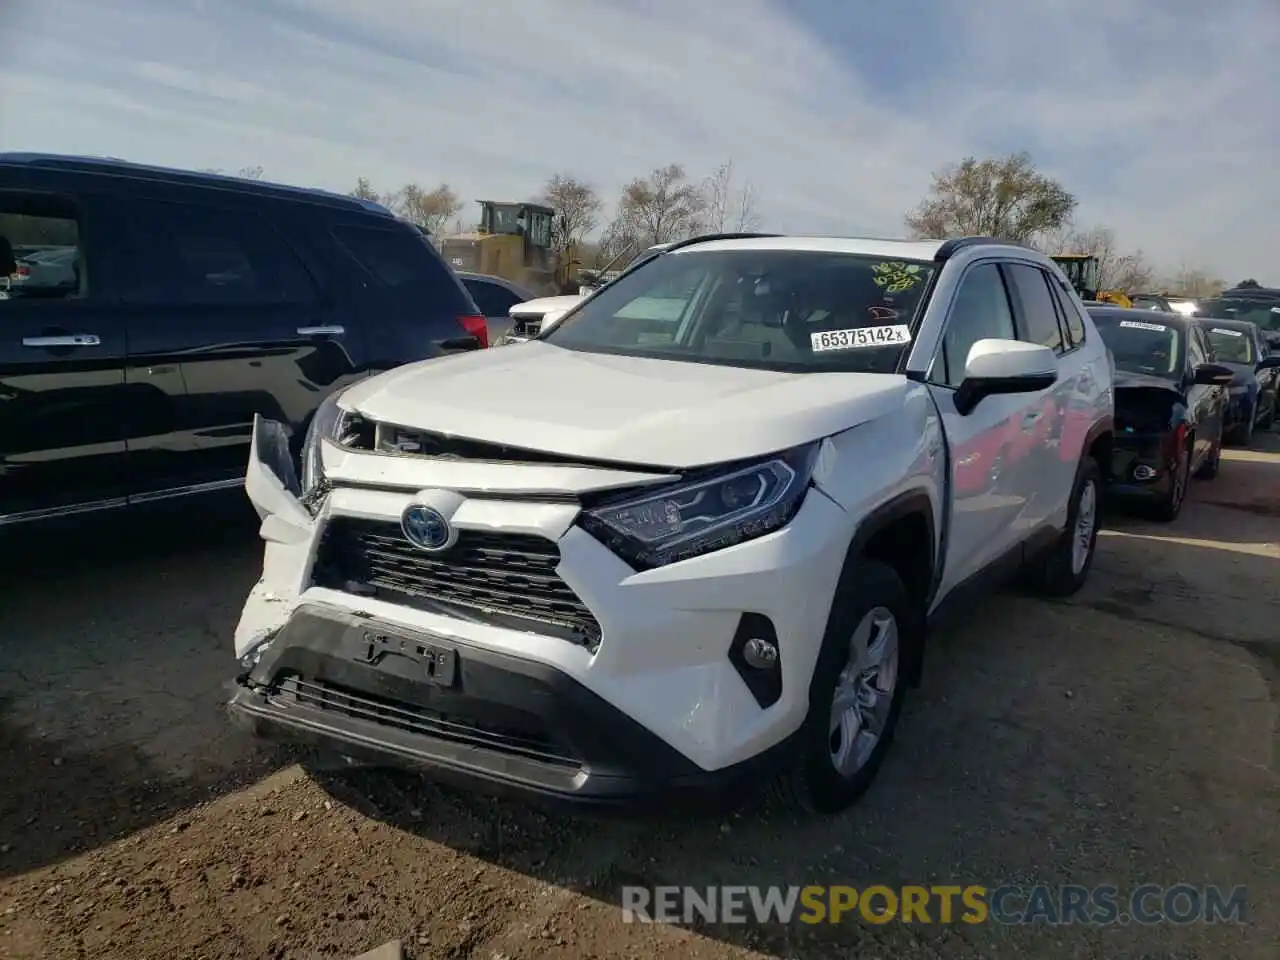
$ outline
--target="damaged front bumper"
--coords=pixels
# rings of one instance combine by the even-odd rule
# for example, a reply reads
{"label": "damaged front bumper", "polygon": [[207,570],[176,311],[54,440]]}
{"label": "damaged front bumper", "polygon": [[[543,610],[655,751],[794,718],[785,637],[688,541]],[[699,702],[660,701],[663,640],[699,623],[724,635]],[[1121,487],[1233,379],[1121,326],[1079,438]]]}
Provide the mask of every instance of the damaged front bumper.
{"label": "damaged front bumper", "polygon": [[552,667],[435,635],[394,627],[361,614],[305,603],[254,657],[255,662],[238,679],[229,708],[234,722],[259,736],[305,743],[355,764],[393,767],[427,773],[435,779],[487,793],[516,795],[575,805],[633,805],[684,790],[715,795],[734,791],[781,756],[781,752],[729,770],[705,772],[639,724],[570,677]]}
{"label": "damaged front bumper", "polygon": [[[690,788],[712,792],[772,767],[808,711],[807,690],[827,612],[811,595],[830,595],[847,545],[845,512],[825,495],[810,495],[784,530],[673,565],[637,572],[577,524],[580,495],[671,479],[610,468],[486,462],[366,453],[326,444],[323,451],[324,491],[314,499],[300,491],[283,429],[262,419],[256,421],[245,487],[261,519],[265,569],[245,604],[234,639],[241,670],[230,706],[234,718],[261,736],[303,740],[361,763],[406,767],[479,789],[594,803],[628,801]],[[745,682],[732,653],[747,612],[770,619],[781,645],[781,698],[765,708]],[[421,552],[407,541],[399,524],[408,505],[448,503],[449,524],[478,551],[464,562]],[[380,564],[378,578],[362,580],[348,542]],[[598,628],[586,639],[563,627],[576,615]],[[522,606],[523,620],[497,608],[507,601]],[[449,596],[429,596],[440,585],[453,591]]]}

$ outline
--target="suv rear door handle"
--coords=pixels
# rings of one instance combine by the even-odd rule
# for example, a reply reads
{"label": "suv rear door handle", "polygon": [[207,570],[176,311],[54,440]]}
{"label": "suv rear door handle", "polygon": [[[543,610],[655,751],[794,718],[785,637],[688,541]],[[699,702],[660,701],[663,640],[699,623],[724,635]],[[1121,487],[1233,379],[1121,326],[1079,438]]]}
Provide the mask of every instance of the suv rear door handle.
{"label": "suv rear door handle", "polygon": [[327,326],[306,326],[297,328],[297,334],[300,336],[341,336],[345,334],[345,327],[338,325],[329,325]]}
{"label": "suv rear door handle", "polygon": [[101,342],[97,335],[89,334],[75,334],[72,335],[28,337],[22,339],[22,346],[32,348],[51,348],[66,347],[99,346]]}

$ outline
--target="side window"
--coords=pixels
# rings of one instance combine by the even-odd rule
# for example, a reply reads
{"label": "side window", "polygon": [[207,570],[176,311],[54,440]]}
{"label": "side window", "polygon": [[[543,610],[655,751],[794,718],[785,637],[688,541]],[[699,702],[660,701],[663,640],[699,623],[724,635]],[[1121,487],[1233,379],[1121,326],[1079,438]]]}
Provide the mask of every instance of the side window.
{"label": "side window", "polygon": [[948,316],[941,345],[930,372],[932,382],[957,388],[964,378],[964,370],[970,349],[979,339],[1015,339],[1015,333],[1008,295],[998,267],[991,262],[972,267],[964,276]]}
{"label": "side window", "polygon": [[1058,308],[1062,326],[1066,333],[1067,348],[1071,349],[1082,344],[1085,339],[1085,328],[1084,321],[1079,308],[1050,274],[1045,272],[1044,276],[1050,288],[1051,294]]}
{"label": "side window", "polygon": [[463,282],[483,315],[489,317],[506,317],[511,306],[522,301],[507,289],[498,284],[483,280],[465,279]]}
{"label": "side window", "polygon": [[1009,281],[1018,319],[1018,339],[1047,346],[1060,355],[1065,349],[1057,311],[1043,271],[1035,267],[1016,263],[1007,263],[1003,268]]}
{"label": "side window", "polygon": [[123,285],[123,296],[128,302],[170,304],[313,304],[320,298],[313,279],[284,239],[263,217],[245,210],[143,199],[129,205],[135,236],[135,272]]}
{"label": "side window", "polygon": [[464,312],[468,309],[460,302],[454,277],[426,239],[415,230],[396,225],[386,227],[339,225],[332,228],[333,236],[340,246],[369,274],[382,285],[403,296],[437,303],[442,307]]}
{"label": "side window", "polygon": [[80,214],[72,200],[50,195],[0,191],[0,301],[17,300],[42,302],[86,298],[89,292],[89,274],[82,247]]}

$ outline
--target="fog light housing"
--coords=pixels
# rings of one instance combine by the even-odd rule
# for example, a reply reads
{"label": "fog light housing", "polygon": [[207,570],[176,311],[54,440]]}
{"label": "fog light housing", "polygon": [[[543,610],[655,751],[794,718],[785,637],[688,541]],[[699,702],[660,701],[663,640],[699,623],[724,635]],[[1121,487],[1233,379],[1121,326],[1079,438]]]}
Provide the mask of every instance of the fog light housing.
{"label": "fog light housing", "polygon": [[1157,474],[1157,470],[1145,464],[1139,464],[1133,470],[1134,479],[1141,481],[1148,481],[1156,478]]}
{"label": "fog light housing", "polygon": [[729,660],[761,708],[766,708],[779,701],[782,691],[782,679],[779,644],[775,628],[770,618],[758,613],[743,613],[729,649]]}
{"label": "fog light housing", "polygon": [[743,649],[743,659],[748,666],[757,669],[771,669],[777,666],[778,652],[776,644],[768,640],[758,637],[754,637],[747,640]]}

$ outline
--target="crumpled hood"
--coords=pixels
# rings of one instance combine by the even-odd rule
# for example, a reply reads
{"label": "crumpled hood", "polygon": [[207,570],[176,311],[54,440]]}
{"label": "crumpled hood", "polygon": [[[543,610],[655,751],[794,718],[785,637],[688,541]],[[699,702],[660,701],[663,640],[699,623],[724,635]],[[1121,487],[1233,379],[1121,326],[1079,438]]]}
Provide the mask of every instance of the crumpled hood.
{"label": "crumpled hood", "polygon": [[354,385],[342,396],[341,405],[378,421],[577,458],[642,466],[693,467],[769,453],[830,435],[902,408],[909,382],[897,374],[785,373],[699,363],[583,353],[535,341],[496,349],[484,349],[399,367]]}

